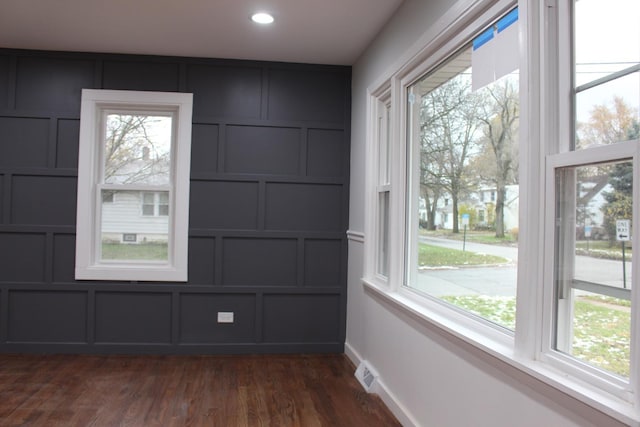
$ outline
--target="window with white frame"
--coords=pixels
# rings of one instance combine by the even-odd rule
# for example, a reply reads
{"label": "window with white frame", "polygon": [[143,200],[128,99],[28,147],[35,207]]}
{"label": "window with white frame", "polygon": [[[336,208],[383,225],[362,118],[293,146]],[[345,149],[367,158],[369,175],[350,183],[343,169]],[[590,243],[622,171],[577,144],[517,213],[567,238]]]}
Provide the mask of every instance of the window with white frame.
{"label": "window with white frame", "polygon": [[187,248],[192,94],[178,93],[94,90],[84,89],[82,95],[78,179],[78,203],[76,249],[76,279],[115,280],[187,281]]}
{"label": "window with white frame", "polygon": [[166,192],[141,192],[142,208],[142,216],[169,216],[169,194]]}
{"label": "window with white frame", "polygon": [[376,208],[377,220],[377,242],[376,273],[386,279],[389,273],[389,217],[391,184],[390,179],[390,133],[391,117],[390,94],[388,91],[382,99],[378,99],[375,106],[377,126],[376,130],[378,167],[376,192],[377,194],[377,204]]}
{"label": "window with white frame", "polygon": [[573,32],[559,51],[574,59],[570,64],[560,64],[561,72],[568,68],[571,72],[565,87],[560,86],[560,91],[573,94],[566,106],[568,116],[574,119],[560,124],[558,144],[547,159],[546,183],[549,203],[548,208],[547,240],[554,246],[547,259],[546,293],[553,309],[543,353],[549,361],[571,370],[588,373],[601,386],[617,392],[624,399],[638,392],[636,365],[638,341],[633,339],[638,317],[633,301],[637,240],[633,230],[637,229],[638,207],[638,153],[640,149],[640,31],[638,25],[624,25],[640,21],[640,6],[636,0],[616,0],[605,3],[593,0],[579,0],[566,9],[559,22],[573,22]]}
{"label": "window with white frame", "polygon": [[[502,66],[501,50],[484,57],[473,52],[518,19],[514,1],[478,1],[464,16],[442,31],[410,62],[401,66],[380,88],[370,93],[368,199],[366,258],[364,281],[366,286],[428,322],[442,327],[550,384],[624,422],[640,422],[640,311],[637,307],[637,263],[633,250],[640,245],[638,227],[640,179],[640,3],[635,0],[544,2],[522,0],[517,4],[525,13],[515,44],[527,48],[520,57],[526,59],[524,70],[497,73]],[[381,138],[379,110],[390,102],[401,110],[387,123],[391,133],[386,142]],[[377,203],[386,189],[379,179],[389,167],[389,205]],[[387,282],[381,282],[377,259],[383,254],[389,257]],[[389,165],[379,161],[387,143]],[[480,67],[488,60],[495,67],[488,72]],[[478,72],[484,83],[475,82]],[[378,226],[383,217],[387,228]]]}
{"label": "window with white frame", "polygon": [[[474,88],[472,77],[478,67],[488,66],[471,59],[477,53],[470,40],[436,68],[429,71],[407,87],[407,240],[407,267],[405,285],[512,330],[515,328],[515,305],[518,251],[519,187],[518,167],[519,77],[517,70],[481,88]],[[492,213],[490,218],[484,218],[484,211]],[[492,32],[495,23],[488,27]]]}

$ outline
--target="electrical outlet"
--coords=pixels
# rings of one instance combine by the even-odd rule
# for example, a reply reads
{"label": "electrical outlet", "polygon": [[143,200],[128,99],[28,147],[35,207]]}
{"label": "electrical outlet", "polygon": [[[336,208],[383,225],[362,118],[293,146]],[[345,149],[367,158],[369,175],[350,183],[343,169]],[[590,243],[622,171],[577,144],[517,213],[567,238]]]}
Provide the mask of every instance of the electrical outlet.
{"label": "electrical outlet", "polygon": [[218,324],[219,323],[234,323],[234,312],[218,312],[217,317]]}

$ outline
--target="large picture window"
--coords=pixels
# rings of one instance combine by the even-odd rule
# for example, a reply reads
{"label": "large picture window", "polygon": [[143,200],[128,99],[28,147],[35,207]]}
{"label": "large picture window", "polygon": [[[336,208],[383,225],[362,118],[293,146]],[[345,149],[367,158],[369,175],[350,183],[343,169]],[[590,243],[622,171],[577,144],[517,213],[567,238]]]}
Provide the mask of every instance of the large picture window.
{"label": "large picture window", "polygon": [[190,146],[192,94],[145,92],[84,90],[82,102],[78,189],[78,212],[76,270],[76,279],[186,281]]}
{"label": "large picture window", "polygon": [[[640,166],[640,3],[636,0],[547,2],[475,1],[474,7],[443,29],[420,51],[370,91],[368,173],[364,284],[367,289],[437,331],[465,340],[488,354],[486,361],[499,359],[627,424],[640,423],[640,322],[637,249],[640,245]],[[513,67],[512,58],[520,58],[520,67]]]}
{"label": "large picture window", "polygon": [[478,90],[472,88],[472,47],[469,43],[438,68],[430,72],[408,87],[408,173],[407,286],[430,295],[511,330],[515,329],[515,305],[518,251],[519,202],[518,154],[519,96],[518,73],[512,73]]}

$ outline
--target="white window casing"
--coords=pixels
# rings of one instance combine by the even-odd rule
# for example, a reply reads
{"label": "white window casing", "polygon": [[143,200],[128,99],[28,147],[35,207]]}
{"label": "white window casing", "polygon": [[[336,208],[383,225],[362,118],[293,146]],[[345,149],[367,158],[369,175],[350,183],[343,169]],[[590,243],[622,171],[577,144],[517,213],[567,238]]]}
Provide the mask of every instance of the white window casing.
{"label": "white window casing", "polygon": [[[192,94],[186,93],[152,92],[84,89],[82,93],[78,174],[76,257],[75,277],[79,280],[170,281],[187,281],[190,155],[191,151]],[[171,118],[169,158],[168,177],[159,182],[114,182],[106,183],[104,178],[106,114],[114,114],[167,117]],[[103,259],[101,255],[102,234],[102,191],[110,196],[108,209],[113,209],[120,199],[134,198],[133,209],[137,212],[136,217],[144,221],[165,221],[167,240],[166,259]],[[154,217],[143,215],[144,196],[148,191],[154,198]],[[158,214],[160,193],[168,194],[168,216]],[[149,161],[149,148],[142,146],[139,155],[142,160]],[[119,191],[129,196],[119,198]]]}

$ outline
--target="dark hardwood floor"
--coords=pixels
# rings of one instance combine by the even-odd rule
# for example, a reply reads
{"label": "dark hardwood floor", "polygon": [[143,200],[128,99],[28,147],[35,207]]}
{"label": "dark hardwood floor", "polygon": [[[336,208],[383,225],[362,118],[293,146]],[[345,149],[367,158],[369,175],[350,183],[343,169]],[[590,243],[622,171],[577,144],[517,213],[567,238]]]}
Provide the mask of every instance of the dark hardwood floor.
{"label": "dark hardwood floor", "polygon": [[365,392],[354,377],[354,367],[345,355],[190,356],[16,355],[0,355],[0,426],[298,426],[344,426],[353,427],[396,426],[400,425],[378,397]]}

